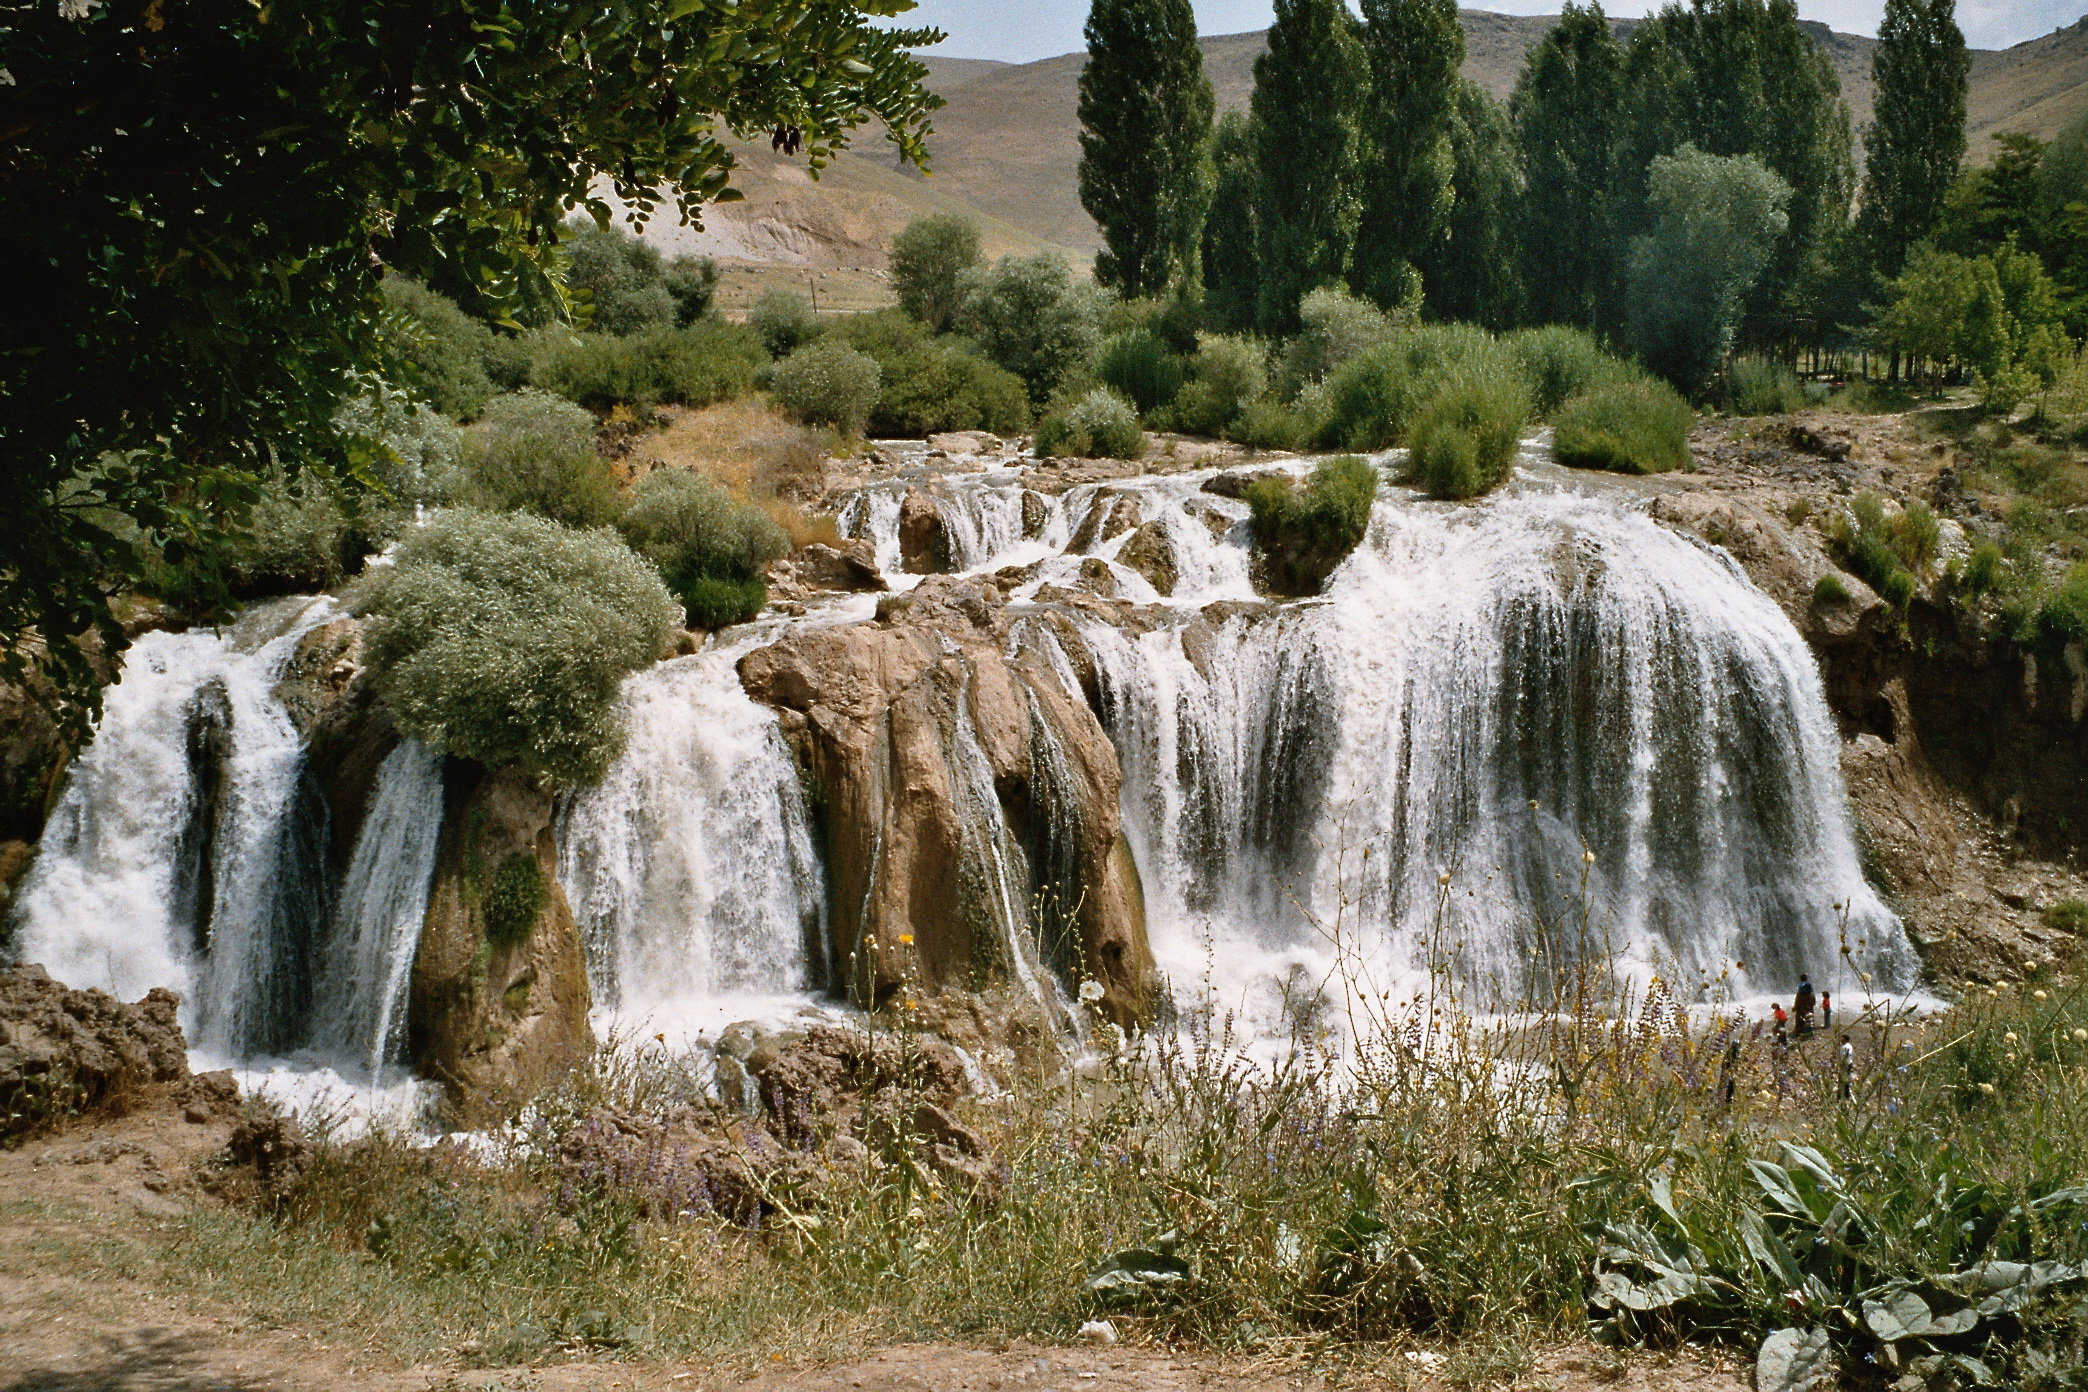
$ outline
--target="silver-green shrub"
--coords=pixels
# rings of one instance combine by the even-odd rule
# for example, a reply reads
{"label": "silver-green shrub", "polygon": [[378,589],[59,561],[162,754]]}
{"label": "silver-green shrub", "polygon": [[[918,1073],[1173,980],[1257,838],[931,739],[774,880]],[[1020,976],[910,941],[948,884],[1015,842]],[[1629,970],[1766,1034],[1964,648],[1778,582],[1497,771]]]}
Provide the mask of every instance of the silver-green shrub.
{"label": "silver-green shrub", "polygon": [[1279,388],[1287,400],[1306,386],[1319,381],[1367,349],[1392,337],[1400,322],[1372,304],[1335,287],[1322,287],[1306,295],[1300,303],[1301,330],[1286,348],[1278,370]]}
{"label": "silver-green shrub", "polygon": [[469,453],[470,500],[478,505],[503,511],[528,511],[572,527],[600,526],[615,519],[621,503],[607,465],[595,448],[597,421],[588,411],[548,392],[528,389],[494,398],[485,411],[485,433]]}
{"label": "silver-green shrub", "polygon": [[1038,457],[1070,456],[1135,459],[1143,453],[1144,439],[1135,408],[1106,388],[1090,391],[1066,411],[1047,416],[1037,427],[1033,446]]}
{"label": "silver-green shrub", "polygon": [[406,537],[368,604],[367,653],[376,688],[390,706],[402,732],[437,748],[491,767],[517,766],[558,785],[597,780],[620,750],[624,736],[612,710],[623,677],[655,661],[682,613],[655,570],[610,530],[574,530],[538,517],[461,509],[443,513]]}
{"label": "silver-green shrub", "polygon": [[1175,428],[1191,434],[1215,437],[1226,434],[1249,406],[1261,398],[1267,390],[1266,351],[1258,340],[1244,336],[1201,334],[1196,356],[1188,363],[1191,379],[1177,394],[1170,417]]}
{"label": "silver-green shrub", "polygon": [[877,360],[842,343],[822,341],[798,349],[776,365],[771,380],[771,391],[777,403],[804,424],[828,426],[848,434],[860,434],[878,400],[881,375]]}
{"label": "silver-green shrub", "polygon": [[462,497],[468,483],[463,466],[462,432],[438,411],[416,406],[410,397],[381,381],[372,381],[363,392],[342,402],[333,420],[339,431],[368,443],[373,454],[367,471],[379,486],[380,496],[363,499],[355,527],[376,547],[396,539],[418,505],[430,507],[448,504]]}
{"label": "silver-green shrub", "polygon": [[619,526],[630,543],[658,568],[672,592],[681,600],[693,625],[713,628],[750,619],[766,604],[765,567],[789,551],[789,540],[783,529],[760,508],[740,500],[707,479],[681,468],[656,469],[637,484]]}

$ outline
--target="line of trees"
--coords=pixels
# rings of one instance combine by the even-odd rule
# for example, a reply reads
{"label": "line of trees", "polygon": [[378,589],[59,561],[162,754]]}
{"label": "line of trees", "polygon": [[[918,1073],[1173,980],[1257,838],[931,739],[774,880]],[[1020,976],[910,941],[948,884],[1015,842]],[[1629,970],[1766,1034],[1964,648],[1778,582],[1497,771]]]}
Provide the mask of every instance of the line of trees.
{"label": "line of trees", "polygon": [[[2054,313],[2088,303],[2088,126],[2062,137],[2049,159],[2039,141],[2011,135],[1991,169],[1965,170],[1964,108],[1969,58],[1950,0],[1888,0],[1874,59],[1876,119],[1863,133],[1860,181],[1851,119],[1830,61],[1789,0],[1688,0],[1618,32],[1597,3],[1566,3],[1560,22],[1538,43],[1506,104],[1459,75],[1465,48],[1454,0],[1363,0],[1359,19],[1339,0],[1278,0],[1249,109],[1215,118],[1186,0],[1094,0],[1082,86],[1082,199],[1105,237],[1096,277],[1130,296],[1184,295],[1211,329],[1284,338],[1297,332],[1304,295],[1339,286],[1389,311],[1505,327],[1555,323],[1583,328],[1639,357],[1686,391],[1703,393],[1735,350],[1794,360],[1806,352],[1876,346],[1900,370],[1895,313],[1915,264],[1933,281],[1932,250],[1970,259],[2029,255],[2052,277]],[[1934,334],[1920,352],[1934,369]]]}

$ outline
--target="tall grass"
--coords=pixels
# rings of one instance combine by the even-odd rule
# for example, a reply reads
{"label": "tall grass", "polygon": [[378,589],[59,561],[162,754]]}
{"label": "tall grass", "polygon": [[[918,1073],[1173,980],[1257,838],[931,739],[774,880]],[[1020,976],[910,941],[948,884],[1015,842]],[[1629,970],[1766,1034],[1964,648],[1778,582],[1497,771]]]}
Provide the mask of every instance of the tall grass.
{"label": "tall grass", "polygon": [[1688,435],[1696,417],[1686,401],[1666,384],[1648,379],[1603,386],[1568,404],[1558,417],[1554,437],[1554,456],[1569,466],[1638,474],[1664,472],[1689,464]]}
{"label": "tall grass", "polygon": [[[1535,1342],[1602,1328],[1629,1341],[1717,1338],[1746,1350],[1784,1326],[1821,1329],[1847,1364],[1972,1358],[2016,1386],[2062,1386],[2041,1370],[2080,1366],[2077,1267],[2088,1255],[2088,1005],[2081,986],[2030,963],[2019,986],[1972,987],[1956,1009],[1915,1023],[1843,1008],[1835,1034],[1779,1045],[1718,1001],[1721,980],[1626,989],[1583,895],[1579,911],[1533,931],[1525,976],[1482,997],[1450,974],[1460,948],[1440,929],[1425,945],[1432,985],[1397,994],[1377,981],[1344,924],[1327,925],[1340,966],[1294,997],[1289,1043],[1250,1050],[1231,1016],[1205,1008],[1165,1033],[1129,1038],[1103,1026],[1076,1056],[1034,1011],[1017,1031],[1025,1051],[987,1050],[1007,1094],[968,1111],[1000,1167],[987,1187],[964,1191],[914,1162],[907,1135],[868,1128],[865,1163],[810,1162],[824,1177],[755,1226],[696,1201],[665,1216],[639,1199],[657,1175],[583,1184],[551,1162],[561,1140],[602,1103],[655,1117],[704,1100],[696,1064],[651,1044],[610,1049],[517,1127],[498,1164],[383,1137],[325,1148],[275,1220],[192,1219],[187,1249],[192,1278],[271,1317],[321,1288],[341,1290],[351,1319],[408,1357],[467,1340],[485,1362],[553,1358],[601,1348],[726,1360],[845,1354],[872,1340],[1069,1336],[1080,1320],[1104,1314],[1131,1335],[1233,1349],[1295,1338]],[[1959,1333],[1912,1336],[1874,1309],[1911,1294],[1936,1313],[1976,1311]],[[898,1009],[863,1026],[913,1039],[909,1014]],[[2039,1284],[2004,1262],[2050,1262]]]}

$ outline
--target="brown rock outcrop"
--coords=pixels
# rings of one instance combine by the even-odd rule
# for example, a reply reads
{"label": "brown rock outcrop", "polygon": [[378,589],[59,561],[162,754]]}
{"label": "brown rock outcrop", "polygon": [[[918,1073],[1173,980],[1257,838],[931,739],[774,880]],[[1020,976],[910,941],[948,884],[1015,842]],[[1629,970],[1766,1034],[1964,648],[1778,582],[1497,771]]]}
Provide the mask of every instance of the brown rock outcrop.
{"label": "brown rock outcrop", "polygon": [[139,1002],[125,1004],[96,989],[74,990],[54,980],[38,965],[0,966],[0,1136],[37,1124],[48,1116],[108,1106],[151,1084],[188,1078],[187,1045],[178,1017],[179,998],[166,988],[154,988]]}
{"label": "brown rock outcrop", "polygon": [[874,550],[869,541],[858,538],[835,547],[815,542],[800,548],[786,561],[777,566],[789,565],[792,581],[806,589],[877,593],[890,588],[879,570]]}
{"label": "brown rock outcrop", "polygon": [[898,532],[902,569],[913,574],[943,574],[955,569],[955,550],[945,524],[931,496],[920,488],[910,488],[901,500],[898,523]]}
{"label": "brown rock outcrop", "polygon": [[[518,773],[492,773],[454,759],[447,767],[444,825],[424,926],[411,977],[408,1012],[409,1052],[422,1072],[446,1083],[455,1104],[489,1104],[527,1097],[560,1075],[592,1045],[588,1017],[591,1001],[577,926],[555,874],[552,796]],[[535,920],[503,943],[489,936],[485,901],[494,876],[516,856],[535,861],[543,896]]]}
{"label": "brown rock outcrop", "polygon": [[1136,875],[1119,833],[1121,773],[1113,747],[1089,707],[1032,651],[1009,657],[1004,592],[989,578],[931,579],[884,610],[880,624],[801,632],[741,659],[742,684],[754,698],[777,708],[821,797],[833,909],[833,963],[859,1000],[882,1001],[907,982],[958,988],[1012,969],[1006,924],[1038,918],[1042,957],[1063,974],[1101,983],[1106,1011],[1125,1024],[1149,1014],[1156,984]]}
{"label": "brown rock outcrop", "polygon": [[1117,555],[1118,562],[1143,576],[1161,596],[1171,596],[1179,579],[1179,569],[1171,542],[1164,528],[1158,522],[1144,524],[1129,537]]}

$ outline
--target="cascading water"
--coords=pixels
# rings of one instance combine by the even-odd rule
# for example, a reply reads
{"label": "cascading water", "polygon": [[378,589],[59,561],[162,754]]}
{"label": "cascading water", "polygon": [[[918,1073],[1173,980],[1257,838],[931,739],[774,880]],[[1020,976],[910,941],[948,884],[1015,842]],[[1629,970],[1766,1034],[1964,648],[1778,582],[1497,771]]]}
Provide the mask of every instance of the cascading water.
{"label": "cascading water", "polygon": [[327,875],[328,812],[308,774],[301,736],[272,690],[301,636],[339,613],[328,599],[297,598],[259,606],[227,630],[146,634],[128,652],[122,679],[108,690],[97,735],[72,768],[18,902],[14,940],[22,958],[43,963],[58,979],[132,999],[154,986],[170,986],[184,998],[184,1028],[198,1057],[216,1064],[299,1057],[372,1084],[403,1048],[403,991],[420,931],[441,821],[441,760],[416,744],[401,744],[384,763],[338,896]]}
{"label": "cascading water", "polygon": [[[1510,1000],[1562,954],[1601,951],[1635,977],[1660,973],[1681,992],[1730,999],[1789,989],[1802,971],[1849,970],[1845,993],[1910,988],[1918,967],[1900,925],[1862,880],[1838,770],[1837,739],[1809,650],[1783,615],[1724,554],[1659,527],[1618,499],[1526,484],[1487,503],[1450,508],[1387,490],[1367,538],[1314,602],[1201,612],[1211,601],[1250,599],[1244,504],[1199,492],[1204,474],[1086,484],[1049,499],[1034,538],[967,562],[972,570],[1035,564],[1016,596],[1075,578],[1082,554],[1107,560],[1120,597],[1158,601],[1146,578],[1116,561],[1133,524],[1158,525],[1178,571],[1166,618],[1137,632],[1079,614],[1076,663],[1050,624],[1022,625],[1016,641],[1041,647],[1070,688],[1088,666],[1124,770],[1124,825],[1144,878],[1149,935],[1180,996],[1202,982],[1261,1026],[1281,1027],[1277,998],[1345,976],[1374,990],[1411,985],[1436,955],[1468,982]],[[945,520],[975,498],[1001,513],[1007,480],[942,480],[936,506]],[[898,485],[889,504],[856,512],[857,532],[897,556]],[[1588,928],[1564,949],[1557,935],[1568,922]],[[1096,526],[1131,499],[1132,521]]]}
{"label": "cascading water", "polygon": [[300,635],[333,614],[328,601],[296,600],[261,607],[224,632],[149,633],[128,653],[122,680],[108,690],[97,736],[72,768],[17,904],[16,944],[24,960],[41,961],[58,979],[133,999],[154,986],[169,986],[184,995],[185,1028],[196,1048],[233,1056],[280,1051],[292,1044],[312,1001],[312,928],[325,916],[325,815],[305,776],[300,737],[271,689]]}
{"label": "cascading water", "polygon": [[386,1066],[404,1060],[407,987],[436,864],[443,809],[442,758],[415,740],[400,743],[382,762],[333,917],[316,984],[314,1046],[323,1056],[358,1064],[379,1085]]}
{"label": "cascading water", "polygon": [[[771,712],[747,698],[734,671],[740,655],[775,636],[775,621],[736,630],[731,640],[629,678],[622,697],[629,744],[601,783],[572,795],[561,812],[559,875],[579,924],[596,1002],[624,1017],[684,1033],[713,1030],[742,1016],[802,1007],[827,978],[824,875],[812,834],[811,813],[793,760]],[[867,617],[858,603],[845,609],[849,618]]]}

